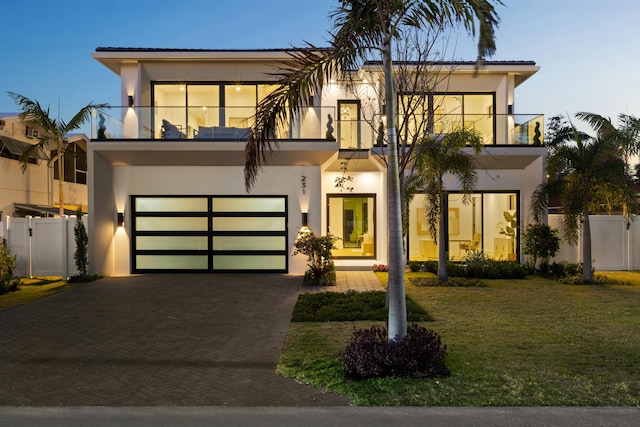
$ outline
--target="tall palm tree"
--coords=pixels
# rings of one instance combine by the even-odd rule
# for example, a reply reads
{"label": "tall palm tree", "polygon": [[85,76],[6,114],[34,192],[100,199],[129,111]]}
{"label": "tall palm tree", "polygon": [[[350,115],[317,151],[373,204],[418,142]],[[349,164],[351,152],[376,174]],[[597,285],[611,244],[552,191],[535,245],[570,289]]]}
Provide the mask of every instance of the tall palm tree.
{"label": "tall palm tree", "polygon": [[285,125],[289,118],[298,117],[305,106],[312,105],[312,99],[333,77],[340,81],[349,82],[348,70],[357,69],[365,59],[374,56],[382,59],[385,87],[385,111],[387,119],[387,138],[389,157],[387,171],[389,262],[388,297],[389,303],[389,340],[400,340],[405,336],[407,327],[404,282],[404,265],[401,212],[400,182],[398,166],[396,110],[396,94],[393,82],[393,41],[402,37],[402,28],[417,28],[450,24],[462,24],[470,34],[479,33],[478,52],[478,62],[495,52],[495,29],[499,21],[493,4],[503,4],[498,0],[411,0],[341,0],[330,16],[334,23],[329,49],[322,49],[310,44],[291,53],[291,60],[283,64],[275,74],[278,78],[279,88],[261,101],[257,107],[254,125],[245,149],[245,185],[249,191],[255,183],[259,170],[273,155],[278,127]]}
{"label": "tall palm tree", "polygon": [[596,138],[577,130],[570,120],[570,126],[559,131],[555,140],[550,142],[551,149],[547,162],[548,181],[538,186],[532,197],[530,208],[535,221],[541,222],[551,197],[560,197],[562,210],[562,230],[565,237],[570,243],[576,243],[581,229],[582,237],[583,280],[587,283],[593,281],[591,239],[589,215],[599,209],[603,200],[602,193],[616,192],[629,208],[630,212],[638,212],[638,205],[633,187],[633,180],[623,160],[619,154],[620,149],[616,139],[609,133],[600,132]]}
{"label": "tall palm tree", "polygon": [[446,174],[452,174],[460,184],[463,197],[463,203],[469,203],[472,192],[478,180],[475,161],[471,155],[463,151],[466,146],[470,146],[476,155],[484,148],[482,138],[474,131],[462,129],[440,137],[427,137],[421,143],[420,152],[417,162],[418,174],[424,178],[424,190],[426,194],[427,212],[426,222],[431,234],[438,245],[438,267],[437,276],[439,281],[444,282],[448,280],[448,275],[446,267],[447,257],[445,244],[447,232],[445,218],[445,205],[448,192],[445,187],[443,179]]}
{"label": "tall palm tree", "polygon": [[32,100],[19,94],[11,92],[7,92],[10,97],[21,107],[22,111],[18,116],[24,121],[38,126],[44,130],[44,133],[39,134],[39,142],[31,146],[21,157],[23,172],[26,170],[27,164],[30,157],[36,150],[40,150],[48,156],[47,161],[49,165],[53,161],[58,160],[59,202],[60,202],[59,213],[60,216],[64,215],[63,172],[63,161],[64,155],[70,145],[65,136],[72,131],[80,128],[89,118],[92,109],[97,108],[105,108],[107,104],[95,104],[91,103],[82,108],[68,123],[58,119],[51,118],[49,106],[45,110],[37,100]]}

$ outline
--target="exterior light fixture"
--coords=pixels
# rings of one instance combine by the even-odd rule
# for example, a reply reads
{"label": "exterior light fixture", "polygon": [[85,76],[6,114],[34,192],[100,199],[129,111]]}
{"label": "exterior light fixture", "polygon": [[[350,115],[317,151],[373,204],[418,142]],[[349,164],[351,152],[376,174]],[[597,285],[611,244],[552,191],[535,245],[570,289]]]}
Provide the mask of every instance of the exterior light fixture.
{"label": "exterior light fixture", "polygon": [[507,107],[507,111],[508,115],[513,115],[514,113],[514,108],[513,104],[508,104]]}
{"label": "exterior light fixture", "polygon": [[128,98],[128,106],[129,108],[133,108],[134,106],[134,99],[133,95],[129,95]]}
{"label": "exterior light fixture", "polygon": [[124,213],[122,212],[118,212],[117,215],[117,226],[120,227],[124,227]]}
{"label": "exterior light fixture", "polygon": [[307,212],[303,212],[302,215],[302,227],[308,227],[308,214]]}

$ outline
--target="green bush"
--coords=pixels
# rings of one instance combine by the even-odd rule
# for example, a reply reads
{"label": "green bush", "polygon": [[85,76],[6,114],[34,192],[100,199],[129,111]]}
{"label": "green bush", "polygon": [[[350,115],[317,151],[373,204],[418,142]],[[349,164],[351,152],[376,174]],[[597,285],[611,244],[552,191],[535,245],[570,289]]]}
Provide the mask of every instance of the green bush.
{"label": "green bush", "polygon": [[442,345],[440,337],[437,333],[416,324],[412,324],[408,328],[406,337],[400,342],[388,342],[386,328],[380,327],[355,331],[351,340],[340,357],[343,367],[343,372],[347,378],[358,380],[383,377],[397,377],[428,378],[449,376],[450,372],[445,363],[446,346]]}
{"label": "green bush", "polygon": [[86,276],[88,267],[88,235],[83,222],[82,213],[82,209],[78,208],[76,215],[76,222],[74,226],[74,233],[76,248],[74,255],[75,265],[81,276]]}
{"label": "green bush", "polygon": [[7,248],[3,241],[0,241],[0,295],[18,290],[22,280],[13,277],[16,265],[16,257],[11,255],[11,250]]}
{"label": "green bush", "polygon": [[546,224],[537,224],[533,225],[529,225],[523,234],[524,248],[524,253],[532,256],[533,260],[532,263],[534,269],[537,263],[537,259],[539,258],[545,261],[555,256],[559,250],[560,239],[558,235],[558,230],[551,227]]}
{"label": "green bush", "polygon": [[303,285],[308,286],[332,286],[336,284],[336,276],[335,267],[331,252],[338,237],[332,235],[316,236],[312,230],[308,229],[307,231],[300,232],[294,244],[294,250],[293,255],[302,254],[307,256],[308,264],[308,268],[304,275],[303,281]]}
{"label": "green bush", "polygon": [[[515,261],[501,261],[488,259],[482,251],[471,251],[462,262],[455,262],[447,261],[446,266],[449,278],[454,277],[486,279],[523,279],[526,275],[527,269]],[[409,261],[408,266],[412,272],[419,271],[424,271],[437,274],[438,265],[438,261]]]}

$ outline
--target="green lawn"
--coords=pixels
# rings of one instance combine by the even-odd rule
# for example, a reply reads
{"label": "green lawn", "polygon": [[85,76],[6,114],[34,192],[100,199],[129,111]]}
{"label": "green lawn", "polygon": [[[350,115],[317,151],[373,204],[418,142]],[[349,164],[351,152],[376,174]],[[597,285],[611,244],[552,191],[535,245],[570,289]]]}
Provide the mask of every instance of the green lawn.
{"label": "green lawn", "polygon": [[[354,328],[370,327],[375,322],[292,323],[278,365],[278,372],[298,380],[348,396],[356,405],[535,406],[591,405],[640,406],[640,272],[611,273],[607,275],[631,283],[625,284],[574,286],[536,277],[525,280],[486,280],[487,287],[473,288],[417,287],[407,284],[407,294],[424,308],[436,321],[423,323],[440,334],[448,349],[447,363],[453,374],[448,378],[411,380],[407,379],[380,379],[357,382],[344,380],[336,355],[346,346]],[[379,273],[378,277],[385,283],[387,273]],[[429,273],[408,273],[407,277],[425,275]]]}
{"label": "green lawn", "polygon": [[61,292],[72,288],[81,285],[81,283],[68,283],[60,277],[40,277],[36,278],[28,278],[22,279],[22,286],[16,291],[8,294],[0,295],[0,311],[31,302],[41,298]]}

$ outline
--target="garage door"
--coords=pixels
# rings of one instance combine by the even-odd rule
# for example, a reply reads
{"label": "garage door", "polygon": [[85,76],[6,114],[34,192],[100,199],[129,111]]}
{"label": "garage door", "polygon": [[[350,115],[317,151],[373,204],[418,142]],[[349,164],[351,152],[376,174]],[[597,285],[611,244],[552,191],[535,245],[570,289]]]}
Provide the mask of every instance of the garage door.
{"label": "garage door", "polygon": [[287,228],[287,196],[131,196],[132,228],[132,273],[165,272],[288,272]]}

